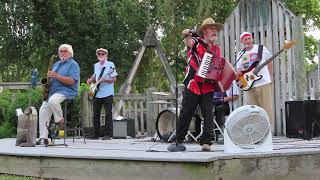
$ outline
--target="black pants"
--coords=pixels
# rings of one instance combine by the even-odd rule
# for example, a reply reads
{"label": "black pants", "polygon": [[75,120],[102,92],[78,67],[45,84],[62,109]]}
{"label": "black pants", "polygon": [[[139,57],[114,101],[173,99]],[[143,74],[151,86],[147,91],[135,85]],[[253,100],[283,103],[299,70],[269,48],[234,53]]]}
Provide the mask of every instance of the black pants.
{"label": "black pants", "polygon": [[113,96],[107,96],[109,97],[101,98],[94,98],[93,103],[94,116],[93,123],[95,136],[98,137],[100,136],[100,130],[99,132],[100,126],[100,120],[102,105],[104,106],[105,114],[105,128],[106,130],[105,135],[111,137],[112,137],[113,133],[112,111],[112,108]]}
{"label": "black pants", "polygon": [[182,107],[177,124],[177,139],[178,143],[182,143],[186,135],[189,128],[190,122],[198,104],[200,106],[201,112],[204,119],[203,133],[200,140],[200,145],[207,144],[212,145],[211,140],[213,137],[213,102],[212,104],[213,97],[213,93],[198,95],[191,92],[186,88],[185,87],[185,91],[182,102]]}

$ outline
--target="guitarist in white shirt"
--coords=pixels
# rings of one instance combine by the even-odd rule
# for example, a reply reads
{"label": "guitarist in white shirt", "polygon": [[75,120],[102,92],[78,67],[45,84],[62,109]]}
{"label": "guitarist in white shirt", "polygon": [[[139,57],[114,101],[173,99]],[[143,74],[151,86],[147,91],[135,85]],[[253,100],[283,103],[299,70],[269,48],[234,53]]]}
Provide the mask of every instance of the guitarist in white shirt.
{"label": "guitarist in white shirt", "polygon": [[94,66],[94,73],[91,78],[87,79],[87,84],[94,83],[92,82],[98,83],[97,88],[93,96],[93,104],[94,116],[93,120],[94,130],[94,135],[93,139],[98,139],[101,135],[99,130],[100,128],[100,120],[102,105],[105,110],[105,125],[106,129],[105,136],[101,139],[106,140],[110,140],[113,134],[112,111],[112,105],[114,93],[114,83],[116,79],[117,74],[114,63],[108,60],[108,50],[101,48],[96,50],[97,59],[100,60]]}
{"label": "guitarist in white shirt", "polygon": [[[267,113],[269,117],[273,133],[274,127],[272,104],[272,63],[267,64],[269,65],[263,67],[257,74],[258,76],[262,74],[262,78],[256,81],[252,84],[251,88],[245,90],[243,94],[244,104],[249,105],[256,105],[262,107]],[[272,56],[266,47],[262,46],[262,44],[260,48],[263,52],[258,53],[259,45],[253,44],[252,34],[248,32],[245,32],[240,35],[240,40],[244,47],[242,51],[238,53],[237,58],[237,73],[238,77],[242,75],[245,71],[251,68],[262,64]]]}

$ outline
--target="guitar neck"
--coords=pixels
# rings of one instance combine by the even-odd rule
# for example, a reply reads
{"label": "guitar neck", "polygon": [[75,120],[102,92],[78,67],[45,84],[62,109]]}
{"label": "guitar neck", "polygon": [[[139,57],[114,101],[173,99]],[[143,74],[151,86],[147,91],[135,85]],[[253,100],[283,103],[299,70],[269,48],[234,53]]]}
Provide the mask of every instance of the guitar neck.
{"label": "guitar neck", "polygon": [[282,49],[279,51],[270,58],[260,65],[255,68],[254,73],[255,75],[257,73],[265,66],[270,62],[273,60],[280,54],[285,50],[283,49]]}

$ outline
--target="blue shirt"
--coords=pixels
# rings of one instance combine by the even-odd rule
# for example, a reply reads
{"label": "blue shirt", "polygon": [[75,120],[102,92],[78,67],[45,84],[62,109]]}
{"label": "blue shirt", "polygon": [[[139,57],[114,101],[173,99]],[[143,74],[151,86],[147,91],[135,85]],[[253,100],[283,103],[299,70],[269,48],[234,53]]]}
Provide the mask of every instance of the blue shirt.
{"label": "blue shirt", "polygon": [[[100,74],[103,68],[104,66],[105,68],[105,69],[102,76],[100,77],[103,78],[110,79],[117,76],[118,75],[116,71],[114,63],[110,61],[106,60],[103,65],[99,64],[101,63],[99,62],[94,65],[94,72],[95,80],[98,81]],[[110,96],[114,96],[114,83],[101,82],[99,88],[95,97],[98,98],[102,98]]]}
{"label": "blue shirt", "polygon": [[80,70],[79,66],[77,62],[71,58],[64,62],[60,60],[53,64],[52,68],[53,69],[51,70],[56,72],[62,76],[64,76],[72,78],[76,82],[72,85],[67,85],[59,81],[55,78],[50,78],[50,79],[51,85],[50,83],[49,97],[55,93],[59,93],[64,95],[69,99],[71,99],[77,96],[78,92],[79,83],[80,75]]}

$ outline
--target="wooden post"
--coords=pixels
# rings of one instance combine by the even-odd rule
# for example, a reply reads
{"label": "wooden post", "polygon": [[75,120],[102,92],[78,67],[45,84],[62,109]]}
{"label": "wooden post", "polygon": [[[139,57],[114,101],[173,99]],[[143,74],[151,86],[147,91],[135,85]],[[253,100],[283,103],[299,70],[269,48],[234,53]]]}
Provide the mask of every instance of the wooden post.
{"label": "wooden post", "polygon": [[[277,109],[281,111],[279,111],[280,117],[281,118],[277,120],[277,130],[276,128],[277,135],[282,135],[284,134],[282,130],[284,130],[285,122],[285,102],[287,98],[286,87],[287,87],[286,78],[286,70],[287,72],[286,63],[286,54],[287,53],[283,52],[280,57],[279,62],[280,68],[279,68],[281,73],[280,74],[280,83],[279,92],[281,99]],[[282,48],[281,46],[284,44],[285,40],[285,31],[284,33],[285,27],[284,29],[285,22],[284,20],[285,16],[283,15],[285,15],[283,7],[279,6],[278,7],[279,29],[280,48]]]}
{"label": "wooden post", "polygon": [[138,133],[138,135],[141,135],[141,131],[138,129],[142,126],[139,127],[138,113],[137,100],[132,101],[134,102],[134,114],[135,124],[135,128]]}
{"label": "wooden post", "polygon": [[318,68],[317,66],[318,70],[318,78],[317,76],[318,83],[316,84],[318,84],[317,88],[316,99],[319,99],[320,101],[320,43],[319,41],[318,50]]}
{"label": "wooden post", "polygon": [[144,119],[144,105],[143,101],[140,101],[140,116],[141,128],[141,132],[144,133],[145,132]]}
{"label": "wooden post", "polygon": [[159,44],[157,47],[156,45],[156,49],[159,56],[161,62],[164,68],[169,80],[170,84],[170,89],[173,94],[175,92],[175,88],[176,82],[169,65],[167,58],[166,58],[164,53],[161,48]]}
{"label": "wooden post", "polygon": [[[291,47],[288,51],[287,56],[288,61],[287,62],[287,67],[288,85],[288,98],[289,100],[292,99],[293,95],[292,87],[292,50]],[[285,16],[286,34],[286,39],[289,40],[293,40],[291,35],[291,31],[292,27],[290,23],[290,17],[287,13]],[[285,129],[284,132],[286,132]]]}
{"label": "wooden post", "polygon": [[293,21],[293,38],[297,40],[297,44],[293,47],[294,51],[294,59],[295,63],[294,70],[294,78],[295,84],[294,82],[295,88],[294,86],[296,100],[303,100],[304,98],[304,93],[306,89],[306,70],[304,64],[305,59],[304,50],[304,41],[303,22],[303,18],[301,17],[297,17],[291,21]]}
{"label": "wooden post", "polygon": [[[273,64],[273,76],[271,77],[273,81],[273,117],[268,118],[272,118],[274,123],[272,125],[272,129],[275,131],[272,133],[276,134],[277,133],[277,129],[279,129],[277,122],[281,119],[280,110],[278,107],[280,103],[280,66],[279,59],[278,57],[272,62]],[[272,28],[273,34],[272,33],[273,39],[273,54],[277,52],[280,48],[279,47],[279,30],[278,15],[277,2],[272,1],[272,20],[273,24]]]}
{"label": "wooden post", "polygon": [[146,103],[147,111],[147,134],[149,135],[153,135],[155,132],[155,128],[156,118],[155,120],[156,116],[154,114],[154,108],[153,104],[147,103],[150,102],[154,99],[152,99],[152,94],[150,93],[156,89],[154,88],[149,88],[147,91],[147,99]]}

